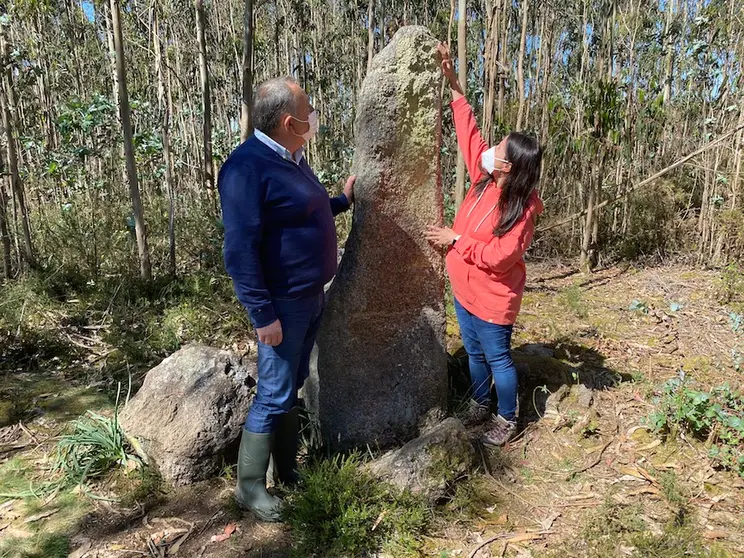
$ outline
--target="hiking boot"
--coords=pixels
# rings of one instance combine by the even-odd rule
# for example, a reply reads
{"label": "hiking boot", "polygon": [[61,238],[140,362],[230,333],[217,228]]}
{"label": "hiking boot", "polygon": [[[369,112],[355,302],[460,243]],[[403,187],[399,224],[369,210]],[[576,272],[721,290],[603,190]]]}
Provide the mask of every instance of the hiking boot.
{"label": "hiking boot", "polygon": [[476,426],[486,421],[491,414],[490,411],[489,406],[481,404],[473,399],[470,399],[467,404],[466,408],[459,417],[465,426]]}
{"label": "hiking boot", "polygon": [[237,474],[237,485],[235,489],[235,495],[238,505],[253,512],[259,519],[269,522],[279,521],[282,504],[281,500],[269,494],[266,488],[266,475],[269,463],[273,434],[261,434],[253,433],[243,429],[240,447]]}
{"label": "hiking boot", "polygon": [[482,444],[489,447],[498,447],[502,446],[512,439],[516,433],[517,426],[515,421],[510,421],[504,418],[500,415],[492,415],[489,427],[480,439]]}
{"label": "hiking boot", "polygon": [[297,454],[299,442],[299,407],[294,407],[290,412],[280,417],[273,438],[272,453],[274,472],[273,478],[275,482],[279,482],[286,486],[296,485],[299,481],[299,475],[297,471]]}

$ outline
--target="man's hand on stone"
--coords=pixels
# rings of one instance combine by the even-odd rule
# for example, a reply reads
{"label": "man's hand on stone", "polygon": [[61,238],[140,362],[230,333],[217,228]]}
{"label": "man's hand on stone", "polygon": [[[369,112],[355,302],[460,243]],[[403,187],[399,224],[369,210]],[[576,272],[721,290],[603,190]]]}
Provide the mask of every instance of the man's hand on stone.
{"label": "man's hand on stone", "polygon": [[356,179],[356,175],[353,175],[348,178],[344,187],[343,192],[347,199],[350,205],[354,202],[354,187]]}
{"label": "man's hand on stone", "polygon": [[283,339],[283,333],[281,324],[278,319],[271,324],[261,328],[257,328],[256,331],[260,342],[270,346],[277,346],[281,344]]}
{"label": "man's hand on stone", "polygon": [[451,229],[446,227],[439,227],[430,225],[425,232],[424,235],[428,241],[437,246],[449,246],[460,236]]}

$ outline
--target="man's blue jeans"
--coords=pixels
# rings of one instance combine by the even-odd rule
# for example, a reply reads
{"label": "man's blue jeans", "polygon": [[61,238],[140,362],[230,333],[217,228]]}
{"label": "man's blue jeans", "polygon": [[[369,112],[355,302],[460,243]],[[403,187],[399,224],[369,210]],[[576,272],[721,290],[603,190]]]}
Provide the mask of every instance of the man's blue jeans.
{"label": "man's blue jeans", "polygon": [[279,418],[290,411],[296,405],[298,392],[309,375],[310,357],[318,331],[325,303],[325,293],[313,297],[301,299],[273,299],[274,311],[282,325],[283,339],[280,345],[274,347],[258,342],[258,380],[257,391],[245,423],[245,429],[254,433],[270,433],[274,431]]}
{"label": "man's blue jeans", "polygon": [[507,420],[514,420],[517,406],[517,373],[511,355],[510,349],[513,326],[493,324],[483,320],[470,313],[455,298],[455,308],[464,346],[468,354],[469,366],[472,388],[472,396],[479,404],[490,405],[490,388],[492,378],[498,397],[498,413]]}

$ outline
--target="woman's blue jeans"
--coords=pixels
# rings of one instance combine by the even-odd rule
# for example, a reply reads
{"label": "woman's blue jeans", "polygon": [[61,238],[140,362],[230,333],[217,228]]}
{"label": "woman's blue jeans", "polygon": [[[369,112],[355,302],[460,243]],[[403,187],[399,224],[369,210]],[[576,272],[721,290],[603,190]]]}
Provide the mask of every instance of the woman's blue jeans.
{"label": "woman's blue jeans", "polygon": [[498,398],[498,413],[507,420],[515,420],[517,405],[517,372],[512,359],[510,349],[513,326],[496,324],[485,321],[470,313],[455,298],[455,308],[464,346],[468,354],[469,366],[472,388],[472,396],[479,404],[490,405],[490,387],[493,380]]}

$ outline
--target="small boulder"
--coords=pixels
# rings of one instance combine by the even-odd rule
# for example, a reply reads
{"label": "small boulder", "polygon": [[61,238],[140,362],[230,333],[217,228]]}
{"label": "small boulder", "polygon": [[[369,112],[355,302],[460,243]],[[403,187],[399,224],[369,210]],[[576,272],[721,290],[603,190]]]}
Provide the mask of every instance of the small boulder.
{"label": "small boulder", "polygon": [[157,466],[164,479],[175,485],[185,485],[211,477],[220,470],[225,452],[237,443],[249,407],[254,396],[257,375],[255,362],[240,358],[233,353],[204,346],[193,345],[184,348],[173,354],[147,373],[142,387],[121,411],[120,422],[125,432],[141,441],[144,450]]}
{"label": "small boulder", "polygon": [[434,503],[444,497],[449,486],[472,469],[475,462],[475,451],[469,439],[466,429],[458,419],[450,417],[428,430],[421,436],[409,442],[399,449],[387,453],[367,466],[368,472],[382,480],[389,482],[401,490],[409,490],[413,493],[424,496],[429,502]]}

